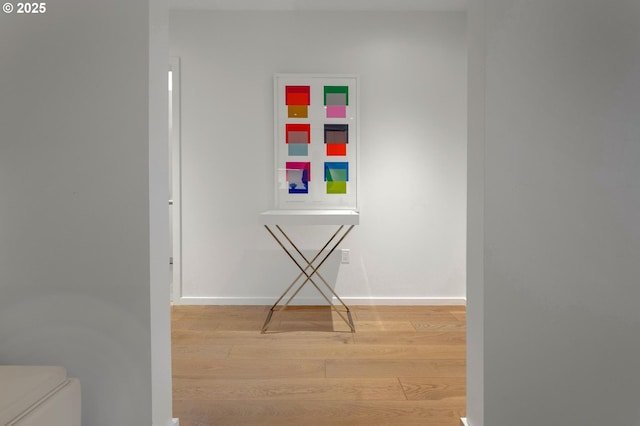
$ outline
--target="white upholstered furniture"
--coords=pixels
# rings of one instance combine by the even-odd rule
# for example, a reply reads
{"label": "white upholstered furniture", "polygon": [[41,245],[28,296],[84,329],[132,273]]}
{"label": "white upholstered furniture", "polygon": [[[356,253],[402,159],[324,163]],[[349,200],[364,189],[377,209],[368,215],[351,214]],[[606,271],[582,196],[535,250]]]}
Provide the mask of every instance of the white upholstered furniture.
{"label": "white upholstered furniture", "polygon": [[56,366],[0,366],[0,426],[81,426],[81,399],[80,384],[78,379],[67,377],[65,368]]}

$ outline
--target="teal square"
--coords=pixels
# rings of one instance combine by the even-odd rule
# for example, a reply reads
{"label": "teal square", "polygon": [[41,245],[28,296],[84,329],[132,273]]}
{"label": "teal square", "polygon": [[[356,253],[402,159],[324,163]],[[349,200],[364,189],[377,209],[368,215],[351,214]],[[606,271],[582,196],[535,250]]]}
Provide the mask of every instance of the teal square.
{"label": "teal square", "polygon": [[288,155],[291,156],[308,156],[308,144],[299,144],[295,143],[297,144],[288,144]]}

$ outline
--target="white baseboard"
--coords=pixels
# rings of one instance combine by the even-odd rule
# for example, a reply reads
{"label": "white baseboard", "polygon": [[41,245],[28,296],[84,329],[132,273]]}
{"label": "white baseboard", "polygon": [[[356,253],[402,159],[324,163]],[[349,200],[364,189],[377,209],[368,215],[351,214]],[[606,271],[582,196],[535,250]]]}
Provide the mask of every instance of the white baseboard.
{"label": "white baseboard", "polygon": [[467,420],[467,418],[461,418],[461,426],[470,426]]}
{"label": "white baseboard", "polygon": [[[411,305],[432,306],[466,306],[466,298],[462,297],[447,298],[443,297],[342,297],[342,300],[348,305],[390,305],[407,306]],[[177,305],[271,305],[276,302],[276,298],[270,297],[182,297],[172,302]],[[290,304],[295,305],[325,305],[328,303],[323,299],[319,297],[317,298],[297,298]],[[334,303],[339,303],[334,297]]]}
{"label": "white baseboard", "polygon": [[177,418],[173,418],[171,421],[170,425],[173,426],[179,426],[179,419]]}

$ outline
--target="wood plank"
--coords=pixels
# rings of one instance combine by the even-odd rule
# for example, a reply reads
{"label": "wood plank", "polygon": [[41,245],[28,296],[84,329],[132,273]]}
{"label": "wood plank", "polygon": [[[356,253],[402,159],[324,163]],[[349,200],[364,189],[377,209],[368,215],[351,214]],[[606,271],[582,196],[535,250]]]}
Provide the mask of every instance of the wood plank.
{"label": "wood plank", "polygon": [[270,401],[217,401],[213,403],[206,401],[176,401],[174,405],[174,415],[180,418],[180,424],[225,426],[266,425],[291,426],[310,425],[342,425],[367,426],[390,425],[459,426],[461,417],[465,417],[465,409],[458,404],[445,406],[439,400],[436,405],[430,401],[300,401],[292,400]]}
{"label": "wood plank", "polygon": [[[274,315],[284,319],[301,320],[312,320],[338,318],[339,317],[335,310],[328,306],[288,306],[285,308],[280,308],[274,311]],[[346,310],[339,304],[338,310],[346,315]]]}
{"label": "wood plank", "polygon": [[410,312],[396,311],[383,311],[379,312],[373,311],[362,311],[354,310],[354,318],[361,321],[428,321],[432,320],[443,321],[456,321],[456,319],[450,312],[442,311],[425,311],[421,313],[409,311]]}
{"label": "wood plank", "polygon": [[353,339],[356,344],[387,344],[410,345],[437,345],[466,344],[466,332],[462,331],[452,331],[444,330],[444,331],[404,332],[373,332],[363,331],[354,333]]}
{"label": "wood plank", "polygon": [[459,321],[467,322],[466,321],[466,316],[467,318],[466,311],[451,311],[450,313]]}
{"label": "wood plank", "polygon": [[259,332],[262,328],[266,315],[261,315],[251,319],[236,319],[216,316],[207,318],[189,318],[173,321],[173,330],[205,330],[238,331],[255,331]]}
{"label": "wood plank", "polygon": [[464,403],[466,392],[466,379],[463,377],[448,377],[444,378],[436,377],[423,378],[415,377],[400,377],[399,380],[404,390],[408,400],[433,400],[438,401],[454,399]]}
{"label": "wood plank", "polygon": [[410,321],[383,321],[381,320],[369,321],[354,319],[354,324],[356,328],[356,332],[371,331],[406,331],[408,332],[415,331],[415,329]]}
{"label": "wood plank", "polygon": [[321,316],[297,316],[281,315],[275,314],[273,319],[268,329],[269,332],[315,331],[330,332],[346,332],[351,333],[350,326],[334,312],[334,316],[329,315],[325,317]]}
{"label": "wood plank", "polygon": [[259,379],[289,377],[294,378],[325,378],[325,363],[321,360],[267,360],[260,362],[254,359],[250,360],[228,359],[222,360],[210,359],[212,360],[174,359],[172,365],[174,378],[229,379]]}
{"label": "wood plank", "polygon": [[317,306],[313,307],[305,306],[289,306],[283,309],[280,309],[274,312],[272,322],[268,331],[329,331],[352,332],[349,326],[345,321],[348,317],[347,311],[340,306],[340,313],[328,306]]}
{"label": "wood plank", "polygon": [[[345,321],[338,317],[328,321],[297,320],[283,319],[280,321],[275,321],[269,326],[269,331],[328,331],[350,332],[350,328]],[[362,321],[354,320],[354,324],[357,332],[362,331],[417,331],[410,321]]]}
{"label": "wood plank", "polygon": [[403,388],[396,378],[372,379],[296,379],[286,378],[251,380],[228,379],[174,378],[174,400],[323,400],[406,400]]}
{"label": "wood plank", "polygon": [[179,359],[223,359],[227,358],[231,351],[232,347],[231,345],[215,345],[203,344],[199,345],[195,344],[172,344],[172,359],[176,360]]}
{"label": "wood plank", "polygon": [[451,321],[415,321],[411,323],[416,331],[420,332],[427,331],[466,331],[466,323],[458,321],[453,322]]}
{"label": "wood plank", "polygon": [[349,332],[323,332],[305,331],[283,332],[269,330],[266,334],[262,334],[258,331],[238,331],[216,330],[172,330],[172,339],[175,343],[182,344],[201,344],[205,343],[221,345],[263,344],[267,345],[276,343],[287,342],[299,344],[324,343],[353,343],[353,333]]}
{"label": "wood plank", "polygon": [[326,361],[326,376],[335,378],[360,377],[399,377],[404,376],[427,377],[465,377],[466,369],[465,360],[384,360],[332,359]]}
{"label": "wood plank", "polygon": [[[335,311],[332,316],[325,318],[308,314],[301,316],[291,316],[276,313],[269,328],[269,331],[329,331],[350,332],[350,328],[347,324]],[[356,331],[415,331],[415,328],[410,321],[406,320],[402,321],[393,321],[373,320],[367,321],[359,320],[354,317],[354,323]],[[263,326],[261,322],[258,330]],[[217,330],[223,328],[218,326]],[[346,319],[346,313],[343,313]]]}
{"label": "wood plank", "polygon": [[171,308],[171,314],[172,322],[178,321],[182,319],[190,319],[209,318],[213,317],[220,318],[224,318],[245,319],[249,317],[265,317],[270,307],[259,305],[236,305],[173,305]]}
{"label": "wood plank", "polygon": [[316,343],[303,345],[284,343],[280,345],[239,345],[233,346],[228,356],[231,359],[393,359],[397,360],[412,359],[451,359],[464,360],[466,356],[466,345],[383,345],[332,344]]}

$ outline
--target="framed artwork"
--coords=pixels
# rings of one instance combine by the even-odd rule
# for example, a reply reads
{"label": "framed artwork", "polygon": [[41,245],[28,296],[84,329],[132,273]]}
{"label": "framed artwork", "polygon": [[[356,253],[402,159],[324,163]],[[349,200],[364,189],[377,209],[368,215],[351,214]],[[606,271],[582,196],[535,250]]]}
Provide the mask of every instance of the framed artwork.
{"label": "framed artwork", "polygon": [[353,75],[302,74],[276,74],[274,78],[275,115],[274,119],[276,208],[292,210],[305,209],[344,209],[357,210],[359,141],[358,120],[358,77]]}

